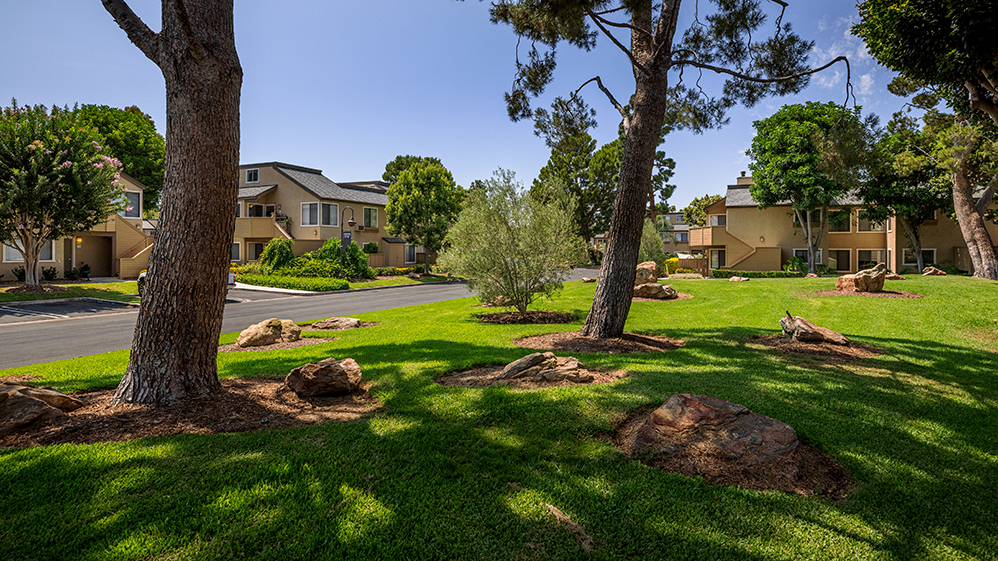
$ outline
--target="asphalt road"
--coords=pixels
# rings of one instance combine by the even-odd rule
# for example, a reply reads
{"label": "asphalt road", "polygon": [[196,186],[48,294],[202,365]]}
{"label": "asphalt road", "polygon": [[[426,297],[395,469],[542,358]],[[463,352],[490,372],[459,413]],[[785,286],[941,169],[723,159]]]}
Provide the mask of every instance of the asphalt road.
{"label": "asphalt road", "polygon": [[[56,305],[42,301],[20,304],[0,304],[0,369],[9,368],[127,349],[131,344],[138,312],[138,307],[74,302]],[[303,296],[295,296],[254,291],[230,290],[223,318],[222,333],[239,331],[254,323],[273,317],[300,321],[355,314],[466,297],[471,295],[464,283],[408,285],[377,290],[366,290]],[[599,275],[596,270],[575,269],[568,280]]]}

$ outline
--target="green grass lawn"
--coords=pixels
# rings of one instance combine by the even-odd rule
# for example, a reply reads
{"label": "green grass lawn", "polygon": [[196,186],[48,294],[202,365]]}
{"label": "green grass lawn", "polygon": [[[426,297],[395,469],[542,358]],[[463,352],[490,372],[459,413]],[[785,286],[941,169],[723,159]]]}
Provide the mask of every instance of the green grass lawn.
{"label": "green grass lawn", "polygon": [[14,293],[5,292],[6,289],[22,285],[18,284],[0,285],[0,303],[34,300],[85,297],[89,297],[135,303],[139,303],[137,284],[133,282],[101,283],[53,283],[59,286],[63,286],[67,288],[66,292],[38,294]]}
{"label": "green grass lawn", "polygon": [[[627,330],[685,339],[686,348],[661,354],[577,355],[585,364],[630,370],[632,376],[611,384],[534,390],[446,388],[432,382],[441,373],[474,365],[505,363],[529,353],[509,343],[518,336],[578,329],[580,325],[507,326],[477,324],[477,300],[467,299],[359,315],[382,325],[339,333],[338,341],[289,350],[219,355],[219,371],[224,377],[285,375],[293,366],[331,356],[356,358],[385,408],[379,414],[351,423],[211,436],[185,435],[116,443],[0,451],[0,550],[4,559],[314,559],[995,559],[998,547],[998,283],[965,278],[919,277],[887,286],[926,295],[922,300],[810,296],[833,287],[834,279],[755,279],[746,283],[693,280],[672,283],[693,300],[633,304]],[[708,485],[699,479],[658,471],[622,455],[609,442],[614,420],[641,406],[661,404],[674,392],[708,393],[789,423],[804,440],[841,462],[861,484],[846,502]],[[778,320],[787,310],[885,351],[884,355],[851,363],[830,363],[746,345],[747,337],[779,332]],[[114,386],[126,367],[127,351],[1,371],[44,376],[43,382],[67,391]],[[594,291],[592,284],[570,283],[558,298],[535,307],[586,314]],[[553,504],[585,528],[597,547],[588,557],[544,505]]]}

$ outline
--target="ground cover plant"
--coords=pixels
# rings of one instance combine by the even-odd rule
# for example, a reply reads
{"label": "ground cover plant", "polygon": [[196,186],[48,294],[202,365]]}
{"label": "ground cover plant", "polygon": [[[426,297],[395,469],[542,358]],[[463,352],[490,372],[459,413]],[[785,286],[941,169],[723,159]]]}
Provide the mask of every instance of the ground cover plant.
{"label": "ground cover plant", "polygon": [[[15,559],[275,558],[430,559],[574,559],[586,556],[576,532],[547,505],[553,506],[592,539],[593,559],[990,558],[998,548],[998,523],[992,513],[998,498],[998,413],[998,283],[972,278],[922,277],[888,283],[887,288],[923,294],[918,300],[814,296],[834,287],[834,279],[754,279],[749,284],[714,280],[670,280],[676,289],[695,297],[667,304],[634,302],[626,331],[686,341],[681,349],[639,354],[575,354],[585,365],[630,373],[614,383],[538,389],[445,387],[434,382],[446,373],[509,362],[533,351],[513,346],[512,339],[579,328],[593,296],[593,285],[572,282],[545,307],[581,318],[568,325],[492,325],[476,322],[476,299],[464,299],[356,316],[382,325],[338,332],[336,341],[288,350],[218,354],[222,377],[280,377],[298,365],[332,356],[357,359],[382,409],[352,422],[218,435],[183,435],[111,443],[0,450],[0,479],[10,483],[0,503],[0,549]],[[716,485],[649,467],[620,453],[612,443],[616,423],[641,407],[658,406],[676,391],[715,395],[790,424],[805,442],[840,461],[860,485],[842,502]],[[842,362],[767,348],[748,339],[780,332],[778,320],[787,310],[882,351],[879,355]],[[35,381],[69,391],[115,386],[127,366],[127,351],[0,371],[0,376],[39,376]],[[221,336],[223,345],[235,341],[235,333]]]}

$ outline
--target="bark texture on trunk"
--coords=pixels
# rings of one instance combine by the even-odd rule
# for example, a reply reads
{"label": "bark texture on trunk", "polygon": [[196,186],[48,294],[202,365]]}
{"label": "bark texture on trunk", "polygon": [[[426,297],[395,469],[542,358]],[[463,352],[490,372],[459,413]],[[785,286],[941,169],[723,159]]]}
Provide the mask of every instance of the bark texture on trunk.
{"label": "bark texture on trunk", "polygon": [[139,47],[162,68],[167,96],[167,121],[165,169],[160,222],[147,273],[147,285],[135,330],[128,368],[114,396],[119,402],[168,403],[220,390],[216,361],[234,224],[232,209],[237,199],[239,144],[239,106],[242,72],[235,49],[231,0],[163,0],[163,31],[155,38],[158,51],[150,54],[149,44]]}
{"label": "bark texture on trunk", "polygon": [[982,215],[977,210],[973,195],[973,186],[968,179],[966,160],[960,162],[959,167],[952,177],[953,185],[953,200],[955,213],[974,268],[974,277],[998,280],[998,260],[992,240],[988,232]]}
{"label": "bark texture on trunk", "polygon": [[925,265],[921,250],[920,231],[921,226],[913,226],[908,219],[898,215],[898,219],[905,231],[908,237],[911,242],[912,248],[915,253],[916,259],[916,265],[920,275],[923,271]]}

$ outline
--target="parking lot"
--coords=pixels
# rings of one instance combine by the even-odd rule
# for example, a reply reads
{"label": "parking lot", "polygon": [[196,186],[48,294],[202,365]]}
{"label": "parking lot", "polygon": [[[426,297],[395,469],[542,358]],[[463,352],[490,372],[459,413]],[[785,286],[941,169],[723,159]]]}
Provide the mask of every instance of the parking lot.
{"label": "parking lot", "polygon": [[68,319],[78,317],[86,317],[101,314],[129,312],[138,310],[139,305],[105,300],[80,298],[60,300],[20,302],[13,302],[0,304],[0,325],[51,320]]}

